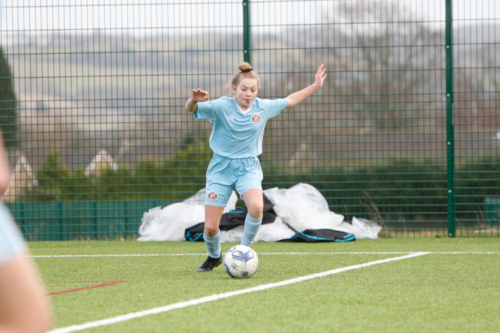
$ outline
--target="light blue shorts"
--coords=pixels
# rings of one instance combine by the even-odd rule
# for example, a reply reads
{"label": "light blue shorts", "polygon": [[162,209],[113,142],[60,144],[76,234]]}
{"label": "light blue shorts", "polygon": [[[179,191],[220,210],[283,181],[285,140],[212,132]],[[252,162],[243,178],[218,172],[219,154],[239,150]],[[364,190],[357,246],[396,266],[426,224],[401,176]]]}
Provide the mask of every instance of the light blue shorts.
{"label": "light blue shorts", "polygon": [[8,209],[4,205],[0,203],[0,266],[6,263],[16,255],[21,252],[25,251],[25,243],[22,235],[20,231],[16,225],[13,218]]}
{"label": "light blue shorts", "polygon": [[263,172],[259,161],[257,157],[237,159],[232,159],[214,154],[207,171],[206,178],[207,178],[205,204],[213,206],[225,207],[234,189],[241,195],[246,191],[250,189],[258,189],[262,190],[261,182],[263,178]]}

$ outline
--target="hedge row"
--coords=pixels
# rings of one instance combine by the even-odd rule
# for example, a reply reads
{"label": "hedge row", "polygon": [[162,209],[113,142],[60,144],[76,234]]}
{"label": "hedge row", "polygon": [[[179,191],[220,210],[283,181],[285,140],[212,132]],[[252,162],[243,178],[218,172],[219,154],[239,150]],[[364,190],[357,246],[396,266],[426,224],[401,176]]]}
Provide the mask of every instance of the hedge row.
{"label": "hedge row", "polygon": [[183,200],[204,187],[206,169],[212,155],[208,148],[192,147],[187,147],[176,154],[170,160],[163,162],[152,160],[139,160],[133,173],[125,164],[120,164],[118,170],[107,169],[102,171],[99,177],[86,177],[84,169],[68,170],[67,166],[60,162],[59,156],[55,151],[49,154],[46,162],[39,171],[37,177],[40,185],[26,194],[22,201],[61,201],[114,200],[160,199],[171,200]]}
{"label": "hedge row", "polygon": [[[289,169],[265,168],[264,188],[280,187],[288,188],[298,183],[308,183],[320,190],[327,200],[332,210],[341,214],[358,216],[379,214],[387,217],[403,218],[411,220],[421,217],[443,215],[447,214],[447,177],[446,166],[430,163],[417,164],[409,160],[394,160],[383,166],[363,168],[355,171],[338,168],[309,168],[307,173],[291,174]],[[27,194],[23,201],[124,200],[149,199],[182,200],[192,195],[205,186],[205,172],[211,157],[210,149],[198,146],[184,148],[170,160],[162,162],[149,160],[139,161],[134,172],[121,165],[118,171],[106,170],[99,179],[86,177],[83,169],[69,171],[65,165],[60,163],[58,155],[54,153],[50,154],[45,164],[38,173],[39,187]],[[500,158],[490,158],[477,159],[456,167],[455,181],[456,195],[456,211],[464,216],[471,216],[484,211],[485,197],[500,196]]]}
{"label": "hedge row", "polygon": [[[413,220],[417,219],[428,220],[437,218],[445,221],[448,210],[448,194],[446,166],[442,165],[422,164],[418,165],[408,160],[396,160],[384,166],[360,169],[355,172],[348,172],[341,169],[315,170],[307,174],[295,175],[281,175],[276,173],[266,174],[266,187],[288,187],[300,182],[311,184],[323,193],[333,211],[346,215],[346,219],[350,219],[354,216],[362,216],[375,217],[380,214],[386,220]],[[485,207],[485,197],[500,197],[500,158],[483,158],[455,168],[455,210],[459,219],[476,219],[484,213]]]}

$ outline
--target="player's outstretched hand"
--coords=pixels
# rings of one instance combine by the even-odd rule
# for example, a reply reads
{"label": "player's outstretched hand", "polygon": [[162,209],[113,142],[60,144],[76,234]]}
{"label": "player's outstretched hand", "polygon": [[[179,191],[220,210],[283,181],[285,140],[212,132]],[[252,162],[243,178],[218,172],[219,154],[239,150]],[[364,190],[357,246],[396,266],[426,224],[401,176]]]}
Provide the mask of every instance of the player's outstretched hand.
{"label": "player's outstretched hand", "polygon": [[324,68],[324,64],[322,64],[319,68],[315,76],[315,84],[320,87],[322,87],[324,81],[327,76],[326,72],[326,68]]}
{"label": "player's outstretched hand", "polygon": [[207,91],[201,90],[199,87],[197,90],[193,89],[193,95],[192,97],[193,101],[198,102],[202,102],[207,101],[209,100],[208,93]]}

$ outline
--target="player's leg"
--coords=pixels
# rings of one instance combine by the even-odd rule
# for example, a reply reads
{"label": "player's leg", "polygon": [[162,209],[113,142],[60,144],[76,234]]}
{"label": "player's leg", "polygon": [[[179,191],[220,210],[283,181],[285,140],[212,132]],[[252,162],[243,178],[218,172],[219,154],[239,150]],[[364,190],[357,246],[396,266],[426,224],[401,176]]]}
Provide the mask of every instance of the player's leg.
{"label": "player's leg", "polygon": [[235,185],[236,189],[243,199],[248,210],[248,213],[245,219],[244,231],[241,242],[242,245],[251,246],[262,222],[263,214],[263,195],[261,182],[263,178],[262,170],[258,158],[252,158],[242,161],[242,169],[246,170],[244,174],[240,176]]}
{"label": "player's leg", "polygon": [[207,249],[209,253],[207,258],[197,270],[197,272],[209,272],[222,263],[222,257],[220,241],[220,233],[219,226],[221,218],[223,213],[224,207],[214,206],[205,204],[205,227],[203,236]]}
{"label": "player's leg", "polygon": [[50,313],[46,298],[43,292],[36,270],[32,261],[23,254],[19,254],[0,267],[0,332],[44,332],[48,330],[50,323]]}
{"label": "player's leg", "polygon": [[46,332],[50,323],[50,313],[48,304],[35,267],[31,259],[26,256],[26,248],[23,238],[10,213],[4,205],[0,203],[0,333],[9,332]]}
{"label": "player's leg", "polygon": [[204,237],[205,243],[209,252],[209,257],[213,258],[217,258],[221,257],[220,234],[219,226],[221,218],[223,213],[224,207],[213,206],[209,205],[205,205],[205,222]]}
{"label": "player's leg", "polygon": [[205,227],[203,237],[209,253],[207,258],[203,264],[198,268],[197,272],[207,272],[211,271],[222,263],[222,258],[220,242],[220,235],[219,226],[223,211],[228,202],[233,190],[233,186],[230,179],[231,179],[230,161],[214,154],[214,156],[207,171],[207,179],[205,203]]}
{"label": "player's leg", "polygon": [[[226,205],[232,192],[232,188],[226,189],[229,194],[221,195],[222,191],[220,186],[215,199],[213,193],[217,193],[212,189],[217,186],[212,185],[210,191],[207,187],[207,197],[205,201],[205,225],[203,237],[208,251],[209,253],[207,258],[203,264],[197,269],[197,272],[207,272],[211,271],[222,263],[222,257],[220,241],[220,233],[219,226],[225,205]],[[214,201],[209,204],[206,202],[210,200]],[[212,195],[212,200],[210,196],[210,195]],[[225,199],[226,195],[228,199]]]}
{"label": "player's leg", "polygon": [[253,241],[261,225],[263,216],[263,194],[261,189],[254,189],[256,188],[247,190],[243,193],[242,197],[248,210],[248,213],[245,219],[244,232],[241,241],[241,245],[252,246]]}

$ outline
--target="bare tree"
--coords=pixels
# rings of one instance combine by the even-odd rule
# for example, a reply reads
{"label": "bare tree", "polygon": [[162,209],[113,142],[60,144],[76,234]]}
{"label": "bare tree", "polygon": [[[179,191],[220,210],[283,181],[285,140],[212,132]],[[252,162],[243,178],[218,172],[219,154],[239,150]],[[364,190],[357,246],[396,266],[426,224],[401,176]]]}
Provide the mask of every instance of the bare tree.
{"label": "bare tree", "polygon": [[[483,45],[475,45],[469,42],[470,38],[462,38],[461,42],[456,49],[456,53],[460,53],[454,72],[455,102],[454,107],[455,126],[474,131],[492,131],[497,132],[500,128],[500,59],[499,54],[500,50],[500,46],[493,42],[487,42],[483,41]],[[495,136],[495,141],[499,140]]]}
{"label": "bare tree", "polygon": [[[338,47],[345,60],[341,62],[342,70],[350,74],[350,80],[346,80],[352,95],[351,102],[360,107],[356,113],[365,134],[374,128],[385,131],[419,123],[419,119],[426,115],[426,111],[433,108],[436,100],[435,93],[443,90],[444,36],[441,30],[433,30],[431,26],[424,23],[413,13],[396,2],[364,1],[354,1],[350,2],[342,2],[337,6],[345,36]],[[338,20],[329,10],[325,16],[325,21],[334,22]]]}

